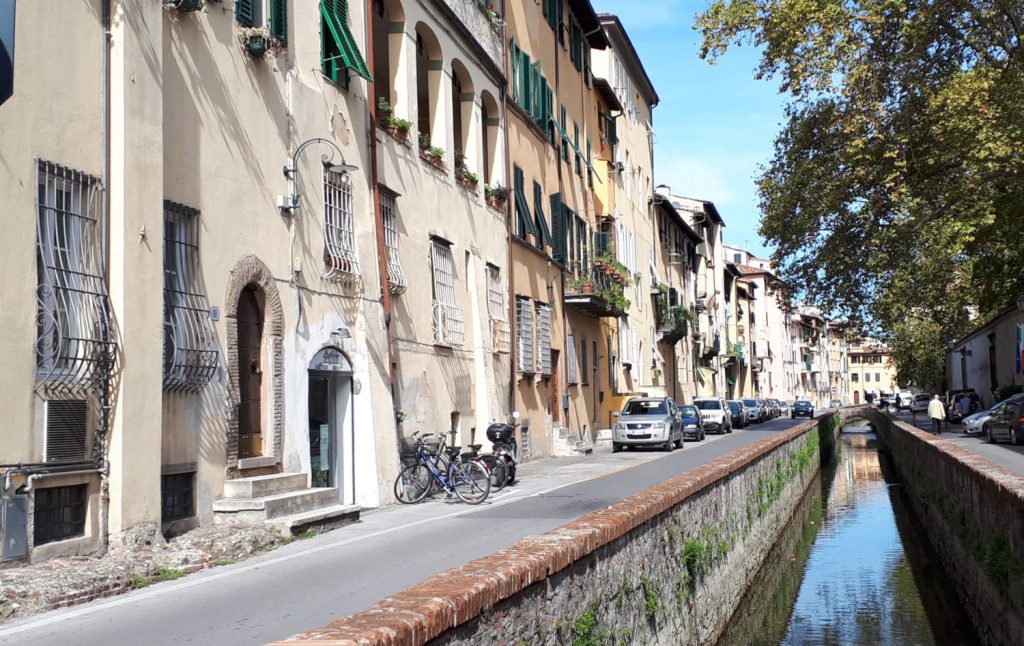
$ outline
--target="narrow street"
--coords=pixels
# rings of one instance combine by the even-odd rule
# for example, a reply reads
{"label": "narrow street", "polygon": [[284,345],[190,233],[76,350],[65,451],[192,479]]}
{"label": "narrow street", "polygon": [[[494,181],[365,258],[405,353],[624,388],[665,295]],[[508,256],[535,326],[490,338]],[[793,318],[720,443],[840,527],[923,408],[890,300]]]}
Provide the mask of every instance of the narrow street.
{"label": "narrow street", "polygon": [[432,575],[509,546],[521,538],[551,530],[582,515],[607,506],[660,481],[803,421],[782,418],[723,436],[713,435],[670,454],[645,450],[612,454],[608,446],[587,457],[539,461],[522,466],[519,483],[498,493],[478,508],[439,500],[409,507],[397,506],[365,514],[361,522],[307,540],[299,541],[244,562],[203,571],[178,581],[162,583],[118,597],[28,618],[0,629],[0,644],[77,645],[128,643],[133,635],[146,635],[146,644],[263,644],[372,606],[378,599],[411,586]]}

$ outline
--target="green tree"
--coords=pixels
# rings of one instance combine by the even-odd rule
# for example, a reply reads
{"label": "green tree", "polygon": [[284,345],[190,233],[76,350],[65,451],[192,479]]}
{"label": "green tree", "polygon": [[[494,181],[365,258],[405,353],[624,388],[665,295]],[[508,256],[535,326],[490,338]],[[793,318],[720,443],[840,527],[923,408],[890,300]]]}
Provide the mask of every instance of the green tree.
{"label": "green tree", "polygon": [[[969,324],[968,310],[984,318],[1011,304],[1024,286],[1019,247],[1024,235],[1024,6],[1019,0],[715,0],[696,22],[703,35],[703,56],[713,61],[735,45],[756,45],[763,50],[756,77],[777,79],[790,98],[786,122],[776,139],[774,156],[757,178],[762,212],[761,234],[774,248],[781,277],[798,287],[807,300],[864,326],[870,321],[895,338],[939,341],[961,333]],[[924,379],[930,362],[906,354],[918,379]],[[918,328],[896,326],[913,320]]]}

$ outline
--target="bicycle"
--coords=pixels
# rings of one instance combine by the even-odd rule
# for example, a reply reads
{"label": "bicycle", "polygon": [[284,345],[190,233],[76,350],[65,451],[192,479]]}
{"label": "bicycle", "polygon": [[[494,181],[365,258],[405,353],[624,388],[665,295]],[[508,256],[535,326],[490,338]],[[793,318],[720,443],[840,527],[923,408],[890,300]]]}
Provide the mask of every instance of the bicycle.
{"label": "bicycle", "polygon": [[394,491],[397,500],[405,505],[422,501],[437,485],[467,504],[479,504],[487,498],[490,492],[491,476],[482,465],[474,461],[460,459],[460,447],[445,447],[444,434],[426,438],[420,437],[419,432],[415,432],[410,441],[416,442],[416,459],[402,468],[395,480]]}

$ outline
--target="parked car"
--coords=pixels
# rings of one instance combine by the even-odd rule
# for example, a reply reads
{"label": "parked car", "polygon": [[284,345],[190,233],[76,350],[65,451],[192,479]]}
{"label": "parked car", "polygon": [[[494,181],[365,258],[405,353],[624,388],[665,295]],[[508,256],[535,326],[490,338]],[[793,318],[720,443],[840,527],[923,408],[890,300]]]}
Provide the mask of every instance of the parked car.
{"label": "parked car", "polygon": [[1024,440],[1024,397],[1013,397],[993,407],[990,418],[985,425],[985,440],[994,444],[1005,439],[1015,446]]}
{"label": "parked car", "polygon": [[987,431],[987,425],[992,413],[999,405],[998,404],[992,408],[969,415],[961,421],[963,432],[968,435],[986,435]]}
{"label": "parked car", "polygon": [[783,400],[779,400],[780,416],[788,416],[791,412],[789,403]]}
{"label": "parked car", "polygon": [[723,398],[698,398],[694,400],[693,405],[700,411],[706,431],[717,431],[719,434],[732,432],[732,427],[731,414]]}
{"label": "parked car", "polygon": [[781,414],[780,409],[778,405],[778,400],[772,399],[767,399],[766,403],[768,407],[772,418],[778,418]]}
{"label": "parked car", "polygon": [[799,416],[804,417],[813,418],[814,414],[813,404],[807,400],[796,400],[792,408],[791,416],[792,420]]}
{"label": "parked car", "polygon": [[694,405],[683,405],[678,406],[682,419],[682,423],[684,440],[691,440],[702,441],[706,438],[706,433],[700,412]]}
{"label": "parked car", "polygon": [[967,415],[980,411],[982,407],[980,398],[973,390],[969,392],[963,392],[953,395],[952,399],[947,407],[947,416],[950,423],[960,423],[965,416],[961,406],[961,400],[965,398],[970,400],[968,408]]}
{"label": "parked car", "polygon": [[929,403],[932,398],[931,394],[923,393],[919,393],[914,396],[909,409],[914,413],[926,413]]}
{"label": "parked car", "polygon": [[832,399],[830,402],[829,407],[832,408],[839,408],[843,406],[843,404],[841,400],[837,399]]}
{"label": "parked car", "polygon": [[670,452],[675,448],[683,448],[682,417],[674,401],[666,397],[654,397],[652,398],[631,398],[625,403],[621,412],[614,414],[619,418],[613,429],[613,452],[619,452],[625,446],[631,447],[642,446],[659,446]]}
{"label": "parked car", "polygon": [[732,426],[734,428],[742,428],[748,425],[747,412],[741,400],[727,400],[726,403],[730,411]]}
{"label": "parked car", "polygon": [[897,410],[910,410],[914,397],[912,393],[908,391],[902,391],[897,394]]}
{"label": "parked car", "polygon": [[762,405],[758,399],[754,398],[744,398],[742,401],[747,411],[748,420],[752,423],[760,423],[766,420],[766,414]]}

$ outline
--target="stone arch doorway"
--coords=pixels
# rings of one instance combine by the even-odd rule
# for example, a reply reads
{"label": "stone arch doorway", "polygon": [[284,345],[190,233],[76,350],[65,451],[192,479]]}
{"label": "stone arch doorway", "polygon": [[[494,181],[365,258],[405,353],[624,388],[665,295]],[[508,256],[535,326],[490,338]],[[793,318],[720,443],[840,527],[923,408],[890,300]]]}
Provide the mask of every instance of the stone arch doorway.
{"label": "stone arch doorway", "polygon": [[860,394],[859,390],[855,390],[853,396],[853,404],[855,405],[859,405],[860,403]]}
{"label": "stone arch doorway", "polygon": [[255,256],[246,256],[238,261],[232,270],[225,299],[225,313],[229,391],[228,425],[226,443],[226,462],[229,476],[239,476],[242,469],[280,468],[282,455],[283,415],[283,343],[284,317],[279,293],[269,268]]}

